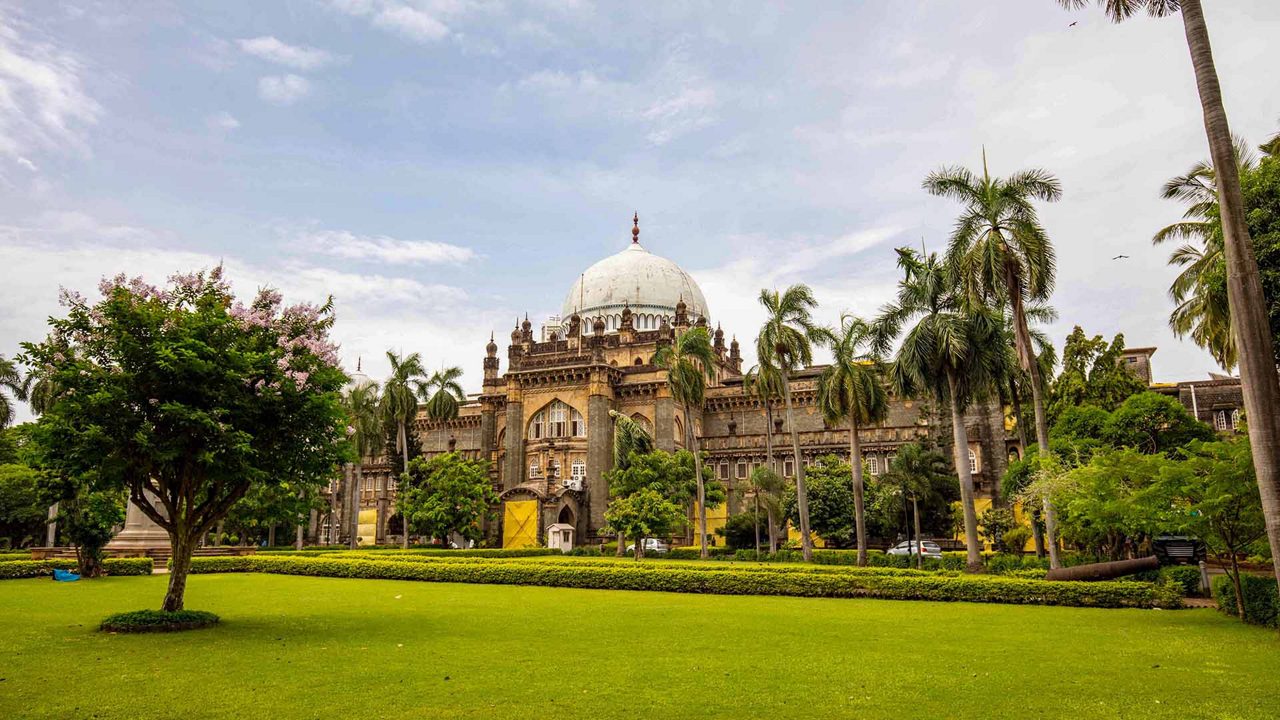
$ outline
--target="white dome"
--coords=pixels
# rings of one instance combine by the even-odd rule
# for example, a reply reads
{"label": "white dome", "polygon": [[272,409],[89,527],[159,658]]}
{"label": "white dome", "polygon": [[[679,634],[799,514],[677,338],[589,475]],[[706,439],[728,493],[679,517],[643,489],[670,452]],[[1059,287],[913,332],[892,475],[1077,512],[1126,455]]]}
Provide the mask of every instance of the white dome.
{"label": "white dome", "polygon": [[702,292],[692,277],[671,260],[650,253],[634,239],[627,249],[599,261],[587,269],[572,286],[563,304],[562,317],[565,321],[577,311],[586,328],[596,316],[604,316],[609,331],[617,328],[623,308],[628,306],[637,316],[636,329],[655,329],[663,316],[673,321],[678,301],[684,300],[690,324],[708,315],[707,304]]}

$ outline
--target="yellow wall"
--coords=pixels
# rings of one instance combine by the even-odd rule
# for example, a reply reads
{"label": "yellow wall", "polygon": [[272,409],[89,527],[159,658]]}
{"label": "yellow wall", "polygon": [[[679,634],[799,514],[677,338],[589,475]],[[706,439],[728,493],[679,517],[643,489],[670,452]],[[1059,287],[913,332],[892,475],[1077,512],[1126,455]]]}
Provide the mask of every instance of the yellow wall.
{"label": "yellow wall", "polygon": [[[719,506],[707,510],[707,531],[710,547],[724,546],[724,538],[716,534],[716,529],[723,527],[727,520],[727,504],[723,503]],[[693,518],[693,547],[701,547],[699,531],[699,504],[695,502],[693,506],[694,511]]]}
{"label": "yellow wall", "polygon": [[357,534],[360,539],[360,545],[372,545],[376,543],[377,509],[366,509],[359,512],[358,517]]}
{"label": "yellow wall", "polygon": [[[1024,527],[1031,528],[1031,518],[1030,513],[1024,513],[1022,503],[1016,502],[1012,507],[1015,520]],[[975,498],[974,502],[976,514],[980,520],[982,514],[993,505],[989,498]],[[1028,539],[1023,548],[1024,552],[1034,552],[1035,548],[1033,537]],[[994,550],[990,543],[983,540],[983,549],[989,553]],[[958,541],[964,541],[964,536],[962,531],[953,538]]]}
{"label": "yellow wall", "polygon": [[503,548],[522,548],[539,546],[537,537],[538,527],[537,515],[539,503],[535,500],[524,501],[508,501],[504,503],[503,536]]}

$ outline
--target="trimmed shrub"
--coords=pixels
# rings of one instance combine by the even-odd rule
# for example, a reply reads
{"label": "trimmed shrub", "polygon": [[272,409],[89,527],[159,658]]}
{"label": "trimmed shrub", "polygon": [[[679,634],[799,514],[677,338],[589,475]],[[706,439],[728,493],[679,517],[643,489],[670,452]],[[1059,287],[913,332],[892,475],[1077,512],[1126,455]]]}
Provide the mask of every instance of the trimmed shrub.
{"label": "trimmed shrub", "polygon": [[851,597],[1103,607],[1181,607],[1181,598],[1170,588],[1142,583],[1112,582],[1078,583],[977,576],[948,576],[922,573],[882,574],[861,569],[773,568],[702,567],[615,563],[607,566],[575,562],[398,562],[381,560],[248,556],[193,558],[192,573],[255,572],[332,577],[547,586],[554,587],[743,595],[775,595],[817,597]]}
{"label": "trimmed shrub", "polygon": [[[72,559],[35,560],[0,562],[0,579],[13,579],[48,576],[53,569],[76,570],[78,566],[76,561]],[[150,575],[153,569],[153,561],[149,558],[106,558],[103,563],[106,574],[112,576],[127,576]]]}
{"label": "trimmed shrub", "polygon": [[141,610],[110,615],[100,625],[99,630],[108,632],[131,633],[173,632],[197,629],[211,626],[219,622],[218,616],[210,612],[187,610],[169,612],[153,610]]}
{"label": "trimmed shrub", "polygon": [[32,560],[32,554],[29,552],[0,552],[0,563],[4,562],[21,561],[28,561]]}
{"label": "trimmed shrub", "polygon": [[[663,557],[675,560],[697,560],[701,559],[700,552],[700,548],[695,546],[672,547]],[[708,555],[710,559],[726,559],[734,557],[736,551],[725,547],[708,547]]]}
{"label": "trimmed shrub", "polygon": [[[1244,622],[1275,628],[1280,627],[1280,604],[1275,577],[1270,575],[1266,576],[1249,575],[1242,573],[1240,577],[1242,592],[1244,596]],[[1225,613],[1234,617],[1239,616],[1235,589],[1229,577],[1225,575],[1220,575],[1213,578],[1211,583],[1212,593],[1220,609]]]}
{"label": "trimmed shrub", "polygon": [[1198,565],[1174,565],[1161,568],[1158,573],[1160,581],[1173,585],[1186,597],[1195,597],[1203,595],[1200,585],[1201,581],[1201,572]]}
{"label": "trimmed shrub", "polygon": [[561,550],[552,548],[529,548],[507,549],[493,548],[455,549],[433,548],[410,548],[406,550],[396,547],[362,547],[355,550],[350,550],[344,547],[326,546],[318,550],[306,548],[300,551],[295,549],[281,550],[263,550],[255,554],[273,556],[324,555],[335,553],[367,554],[371,556],[382,557],[397,555],[506,558],[562,555]]}

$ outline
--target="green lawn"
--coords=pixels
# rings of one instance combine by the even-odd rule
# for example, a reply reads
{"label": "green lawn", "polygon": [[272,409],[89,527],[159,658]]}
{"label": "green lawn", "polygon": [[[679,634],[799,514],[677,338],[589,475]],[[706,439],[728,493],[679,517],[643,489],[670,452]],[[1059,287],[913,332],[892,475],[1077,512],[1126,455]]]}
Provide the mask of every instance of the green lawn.
{"label": "green lawn", "polygon": [[66,584],[37,580],[0,581],[0,718],[344,718],[781,718],[826,717],[895,718],[993,717],[1280,718],[1280,642],[1274,633],[1235,623],[1214,611],[1109,610],[941,603],[691,595],[231,574],[191,577],[187,606],[220,613],[223,626],[177,635],[112,636],[95,632],[98,621],[111,612],[159,606],[165,577],[115,578]]}

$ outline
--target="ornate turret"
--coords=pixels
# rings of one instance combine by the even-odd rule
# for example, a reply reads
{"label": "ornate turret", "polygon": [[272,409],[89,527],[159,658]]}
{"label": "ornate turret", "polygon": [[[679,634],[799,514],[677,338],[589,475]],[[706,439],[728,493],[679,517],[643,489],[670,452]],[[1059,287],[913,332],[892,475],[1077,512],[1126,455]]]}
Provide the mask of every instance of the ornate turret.
{"label": "ornate turret", "polygon": [[705,329],[708,325],[707,317],[704,315],[698,318],[695,324],[696,327],[704,328]]}
{"label": "ornate turret", "polygon": [[618,330],[620,337],[620,342],[624,344],[629,344],[635,341],[634,318],[628,302],[624,300],[624,307],[621,314],[621,319]]}
{"label": "ornate turret", "polygon": [[592,356],[592,361],[598,363],[603,363],[605,358],[604,350],[605,342],[604,331],[605,333],[605,322],[602,316],[597,316],[593,323],[593,337],[591,338]]}
{"label": "ornate turret", "polygon": [[725,350],[724,333],[719,323],[713,335],[713,346],[719,356],[723,356]]}
{"label": "ornate turret", "polygon": [[640,232],[638,225],[638,212],[633,215],[632,244],[639,244],[639,240],[638,240]]}
{"label": "ornate turret", "polygon": [[532,324],[529,319],[527,313],[521,325],[521,341],[526,344],[532,344],[533,340]]}
{"label": "ornate turret", "polygon": [[668,321],[666,316],[662,316],[658,330],[659,344],[668,343],[672,339],[673,333],[672,329]]}
{"label": "ornate turret", "polygon": [[497,353],[498,347],[495,341],[493,333],[486,347],[486,356],[483,362],[483,374],[485,385],[497,379],[499,364]]}
{"label": "ornate turret", "polygon": [[742,360],[740,352],[740,346],[735,335],[732,339],[729,348],[729,360],[734,369],[740,372],[741,370]]}
{"label": "ornate turret", "polygon": [[521,334],[519,318],[517,317],[516,321],[516,325],[511,334],[511,341],[513,345],[521,342],[522,335]]}
{"label": "ornate turret", "polygon": [[581,333],[581,319],[578,313],[576,311],[569,319],[567,337],[570,338],[577,338]]}
{"label": "ornate turret", "polygon": [[677,331],[689,328],[689,324],[687,310],[687,305],[681,295],[676,307],[674,326]]}
{"label": "ornate turret", "polygon": [[602,316],[597,316],[593,322],[593,333],[597,336],[602,336],[605,331],[605,322]]}

